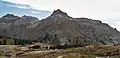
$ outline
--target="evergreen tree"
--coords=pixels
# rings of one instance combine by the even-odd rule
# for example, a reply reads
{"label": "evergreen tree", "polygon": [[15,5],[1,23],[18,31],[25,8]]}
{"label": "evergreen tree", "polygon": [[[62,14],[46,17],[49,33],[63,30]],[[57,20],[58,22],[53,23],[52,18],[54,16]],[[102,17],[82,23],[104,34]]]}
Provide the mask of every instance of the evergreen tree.
{"label": "evergreen tree", "polygon": [[3,45],[6,45],[7,42],[6,41],[8,40],[4,39],[3,40]]}

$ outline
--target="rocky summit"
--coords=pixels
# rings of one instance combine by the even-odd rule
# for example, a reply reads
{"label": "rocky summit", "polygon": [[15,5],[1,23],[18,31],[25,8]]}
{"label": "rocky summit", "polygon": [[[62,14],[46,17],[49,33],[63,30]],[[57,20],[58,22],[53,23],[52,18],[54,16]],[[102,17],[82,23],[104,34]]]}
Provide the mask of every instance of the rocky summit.
{"label": "rocky summit", "polygon": [[21,39],[36,40],[42,43],[50,44],[55,45],[83,45],[100,44],[120,44],[120,32],[110,26],[109,25],[98,20],[94,20],[87,18],[73,18],[69,16],[68,15],[67,13],[63,12],[59,9],[57,10],[55,10],[50,16],[45,19],[39,20],[38,19],[34,17],[28,16],[25,15],[21,17],[13,15],[14,14],[8,14],[0,18],[0,36],[5,36],[7,37]]}

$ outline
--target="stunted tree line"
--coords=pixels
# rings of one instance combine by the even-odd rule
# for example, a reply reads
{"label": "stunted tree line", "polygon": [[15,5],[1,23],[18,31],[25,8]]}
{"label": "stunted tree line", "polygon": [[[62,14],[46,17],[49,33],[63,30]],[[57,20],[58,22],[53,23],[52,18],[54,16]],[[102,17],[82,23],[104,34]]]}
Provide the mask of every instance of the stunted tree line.
{"label": "stunted tree line", "polygon": [[21,39],[12,38],[4,36],[0,36],[0,45],[20,45],[31,44],[31,40]]}

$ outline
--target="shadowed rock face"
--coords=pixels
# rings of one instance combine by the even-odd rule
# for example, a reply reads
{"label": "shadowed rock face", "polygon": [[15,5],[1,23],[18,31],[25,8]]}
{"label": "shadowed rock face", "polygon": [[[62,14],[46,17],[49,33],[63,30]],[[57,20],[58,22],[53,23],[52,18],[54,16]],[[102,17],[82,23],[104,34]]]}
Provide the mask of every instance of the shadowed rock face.
{"label": "shadowed rock face", "polygon": [[51,44],[56,45],[87,45],[99,43],[106,44],[120,44],[120,32],[113,28],[109,26],[109,25],[98,20],[94,20],[87,18],[73,18],[67,15],[67,13],[63,12],[62,11],[58,9],[59,10],[55,10],[51,16],[47,17],[48,18],[41,20],[36,19],[38,18],[27,16],[23,16],[21,17],[15,16],[11,14],[7,14],[7,15],[0,18],[0,29],[1,34],[0,35],[16,38],[25,39],[33,40],[37,40],[43,43]]}

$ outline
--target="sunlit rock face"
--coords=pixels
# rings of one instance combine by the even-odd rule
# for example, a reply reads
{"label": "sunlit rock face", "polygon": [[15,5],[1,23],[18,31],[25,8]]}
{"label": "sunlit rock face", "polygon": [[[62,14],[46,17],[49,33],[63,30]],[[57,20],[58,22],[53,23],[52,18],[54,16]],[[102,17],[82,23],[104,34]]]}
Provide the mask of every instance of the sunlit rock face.
{"label": "sunlit rock face", "polygon": [[22,39],[36,40],[41,42],[44,43],[56,45],[88,45],[100,43],[101,44],[119,44],[120,42],[120,32],[110,26],[109,25],[98,20],[94,20],[87,18],[73,18],[69,16],[68,15],[67,13],[63,12],[59,9],[57,10],[55,10],[50,16],[45,19],[39,20],[37,18],[29,16],[25,16],[25,15],[21,17],[16,16],[12,14],[8,14],[0,18],[0,25],[1,33],[0,35]]}

